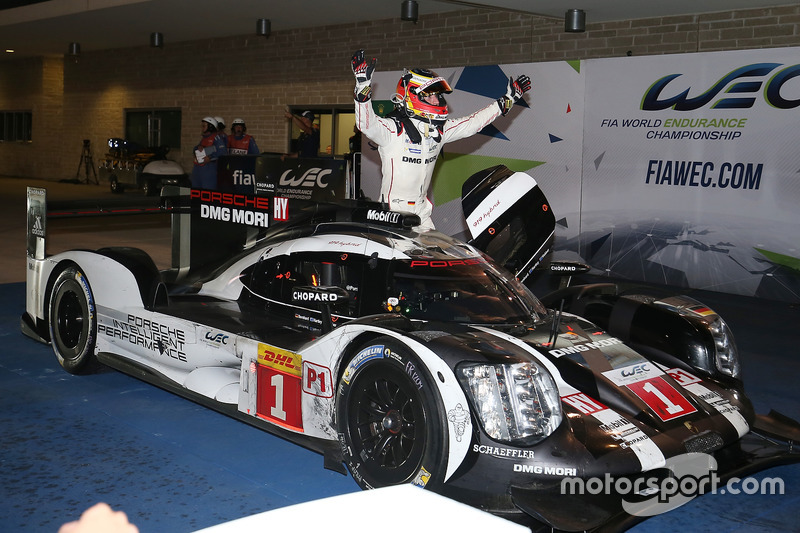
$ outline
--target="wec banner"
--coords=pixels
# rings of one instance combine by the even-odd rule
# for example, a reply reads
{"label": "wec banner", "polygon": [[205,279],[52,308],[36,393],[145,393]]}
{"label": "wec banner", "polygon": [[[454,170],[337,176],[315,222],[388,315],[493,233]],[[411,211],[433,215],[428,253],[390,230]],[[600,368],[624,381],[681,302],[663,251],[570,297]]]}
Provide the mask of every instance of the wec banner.
{"label": "wec banner", "polygon": [[796,149],[800,110],[800,49],[773,49],[591,60],[584,62],[585,90],[581,233],[580,242],[570,244],[593,266],[620,277],[785,300],[797,300],[800,293],[799,272],[791,267],[800,255],[797,237],[800,227],[797,206],[800,201],[800,151]]}
{"label": "wec banner", "polygon": [[228,192],[262,195],[277,195],[292,199],[321,202],[334,202],[350,197],[351,185],[348,180],[347,163],[344,159],[326,158],[290,158],[285,161],[273,153],[260,155],[233,155],[220,157],[218,165],[218,190]]}

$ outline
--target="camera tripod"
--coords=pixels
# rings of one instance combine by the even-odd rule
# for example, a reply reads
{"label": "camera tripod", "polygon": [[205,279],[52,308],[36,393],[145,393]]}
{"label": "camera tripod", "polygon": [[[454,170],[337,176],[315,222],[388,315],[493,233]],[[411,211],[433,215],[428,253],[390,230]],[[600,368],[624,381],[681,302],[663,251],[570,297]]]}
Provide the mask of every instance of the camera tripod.
{"label": "camera tripod", "polygon": [[[81,182],[86,184],[90,183],[90,171],[94,176],[94,184],[99,184],[97,173],[95,168],[89,139],[84,139],[82,152],[77,171],[76,178]],[[80,180],[81,167],[84,167],[84,178]]]}

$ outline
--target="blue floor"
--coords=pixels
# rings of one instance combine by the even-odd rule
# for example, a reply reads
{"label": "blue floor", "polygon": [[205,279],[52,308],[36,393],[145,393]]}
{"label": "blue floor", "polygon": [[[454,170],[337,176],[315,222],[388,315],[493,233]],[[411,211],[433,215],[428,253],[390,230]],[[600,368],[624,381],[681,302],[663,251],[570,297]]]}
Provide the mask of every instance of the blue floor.
{"label": "blue floor", "polygon": [[[50,348],[26,338],[19,331],[19,318],[24,308],[24,283],[0,284],[0,451],[0,531],[56,532],[62,523],[77,518],[81,512],[100,500],[125,511],[142,532],[187,532],[274,508],[359,490],[351,478],[325,470],[321,456],[115,371],[107,370],[89,376],[73,376],[60,369]],[[749,301],[729,303],[705,302],[716,308],[725,305],[742,351],[749,393],[761,413],[772,407],[796,419],[800,417],[800,394],[795,383],[800,372],[800,356],[796,347],[800,309],[778,304],[757,308]],[[800,507],[800,464],[770,469],[755,478],[781,477],[785,484],[784,495],[705,495],[672,512],[652,518],[631,530],[638,532],[685,531],[746,532],[776,532],[799,531],[795,518]],[[313,530],[324,530],[324,517],[299,519],[298,525],[316,523]]]}

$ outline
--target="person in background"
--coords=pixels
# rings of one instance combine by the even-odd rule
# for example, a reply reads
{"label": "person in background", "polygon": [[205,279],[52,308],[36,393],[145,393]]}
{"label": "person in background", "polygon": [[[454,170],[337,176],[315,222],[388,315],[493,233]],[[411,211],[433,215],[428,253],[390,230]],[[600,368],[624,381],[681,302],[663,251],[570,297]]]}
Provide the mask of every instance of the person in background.
{"label": "person in background", "polygon": [[227,139],[228,135],[225,131],[226,125],[223,118],[219,116],[215,116],[214,119],[218,122],[217,129],[217,135],[221,137],[227,146]]}
{"label": "person in background", "polygon": [[416,68],[405,72],[399,81],[393,99],[396,108],[383,119],[374,112],[371,100],[371,79],[378,59],[366,60],[364,50],[359,50],[352,57],[351,64],[356,80],[354,95],[356,120],[356,127],[378,146],[382,176],[380,201],[389,204],[389,209],[418,215],[421,222],[417,229],[422,230],[435,229],[431,217],[433,205],[427,195],[436,162],[444,144],[468,137],[478,132],[500,116],[506,114],[531,86],[530,77],[522,75],[516,79],[509,78],[505,95],[481,109],[467,116],[455,119],[448,117],[449,109],[443,94],[452,92],[448,82],[433,71]]}
{"label": "person in background", "polygon": [[280,159],[293,158],[314,158],[319,157],[320,137],[319,129],[314,124],[315,115],[313,111],[307,110],[299,114],[294,114],[287,109],[284,116],[298,125],[302,132],[297,140],[297,152],[285,154]]}
{"label": "person in background", "polygon": [[253,137],[246,133],[247,128],[244,120],[240,118],[233,119],[231,130],[231,134],[227,139],[228,153],[232,155],[259,154],[260,151]]}
{"label": "person in background", "polygon": [[202,119],[201,123],[202,133],[201,140],[194,148],[195,159],[193,169],[191,175],[191,184],[193,188],[214,189],[217,187],[217,159],[223,155],[227,155],[227,144],[223,142],[222,138],[217,135],[217,122],[215,118],[209,116]]}

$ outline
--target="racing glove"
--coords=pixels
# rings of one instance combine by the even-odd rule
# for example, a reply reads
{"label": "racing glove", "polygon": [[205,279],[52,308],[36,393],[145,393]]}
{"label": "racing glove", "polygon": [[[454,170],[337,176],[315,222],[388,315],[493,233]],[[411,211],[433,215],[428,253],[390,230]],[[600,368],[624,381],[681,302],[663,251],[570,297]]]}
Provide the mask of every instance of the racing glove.
{"label": "racing glove", "polygon": [[377,61],[376,57],[369,60],[366,59],[364,50],[358,50],[353,56],[351,62],[353,72],[356,79],[355,94],[355,99],[360,102],[364,102],[369,100],[371,92],[371,80]]}
{"label": "racing glove", "polygon": [[531,80],[527,75],[523,75],[514,80],[510,76],[509,79],[506,95],[497,100],[497,102],[504,117],[513,106],[517,102],[523,97],[523,94],[529,91],[531,87]]}

